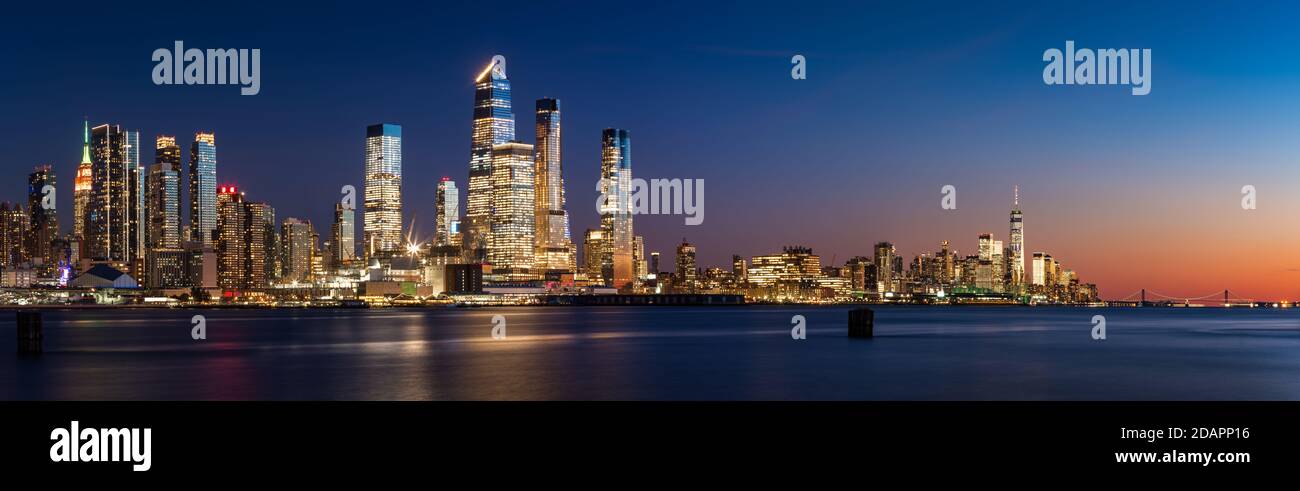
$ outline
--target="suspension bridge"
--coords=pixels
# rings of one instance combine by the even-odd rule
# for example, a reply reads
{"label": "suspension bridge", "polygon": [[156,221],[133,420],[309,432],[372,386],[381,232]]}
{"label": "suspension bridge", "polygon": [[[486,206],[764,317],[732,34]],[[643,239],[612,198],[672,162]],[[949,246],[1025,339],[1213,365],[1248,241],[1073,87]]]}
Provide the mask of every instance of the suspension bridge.
{"label": "suspension bridge", "polygon": [[1122,298],[1106,302],[1111,306],[1132,306],[1136,307],[1149,306],[1164,306],[1203,307],[1207,306],[1218,307],[1253,307],[1259,305],[1254,299],[1238,297],[1229,290],[1216,291],[1205,295],[1191,296],[1167,295],[1147,289],[1142,289]]}

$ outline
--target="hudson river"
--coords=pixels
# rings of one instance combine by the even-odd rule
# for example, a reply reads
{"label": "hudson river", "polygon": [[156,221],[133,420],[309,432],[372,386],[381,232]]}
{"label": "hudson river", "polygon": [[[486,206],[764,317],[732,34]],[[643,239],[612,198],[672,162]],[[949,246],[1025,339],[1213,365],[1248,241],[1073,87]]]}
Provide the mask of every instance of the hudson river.
{"label": "hudson river", "polygon": [[[0,367],[0,398],[74,400],[455,400],[470,399],[583,400],[787,400],[861,399],[882,400],[1183,400],[1300,399],[1300,309],[968,307],[876,307],[875,339],[846,338],[847,307],[748,306],[744,307],[581,307],[289,310],[84,309],[43,311],[46,351],[38,357],[17,356],[14,311],[0,311]],[[207,340],[191,340],[191,317],[204,315]],[[807,339],[791,340],[791,317],[806,317]],[[1092,340],[1092,316],[1105,315],[1107,340]],[[492,338],[494,315],[505,316],[505,339]]]}

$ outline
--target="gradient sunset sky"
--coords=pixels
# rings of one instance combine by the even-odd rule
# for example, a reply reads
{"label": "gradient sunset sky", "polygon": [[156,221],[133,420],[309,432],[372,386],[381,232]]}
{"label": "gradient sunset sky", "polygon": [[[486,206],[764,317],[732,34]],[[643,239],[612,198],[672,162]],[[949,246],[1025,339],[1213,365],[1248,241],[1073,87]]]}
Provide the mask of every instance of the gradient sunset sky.
{"label": "gradient sunset sky", "polygon": [[[386,121],[403,125],[405,220],[427,239],[432,233],[434,188],[445,175],[466,187],[474,77],[496,53],[507,57],[519,138],[533,143],[533,100],[547,96],[563,100],[564,169],[574,240],[599,223],[595,208],[601,128],[630,130],[635,177],[705,179],[705,218],[701,226],[685,226],[681,216],[637,216],[635,228],[670,271],[673,248],[683,237],[697,245],[702,266],[728,266],[732,253],[749,257],[803,244],[836,265],[889,239],[908,260],[948,239],[961,254],[973,254],[983,231],[1006,241],[1013,186],[1020,185],[1027,253],[1046,251],[1099,287],[1104,298],[1120,298],[1143,287],[1166,294],[1196,296],[1224,289],[1255,299],[1300,299],[1300,233],[1289,221],[1300,214],[1300,63],[1295,62],[1300,8],[1285,3],[1235,4],[1100,2],[1070,5],[949,3],[693,2],[490,3],[320,2],[294,8],[265,2],[9,5],[0,27],[0,200],[20,201],[32,165],[53,163],[59,178],[61,224],[70,229],[72,177],[81,153],[81,121],[119,124],[142,133],[142,163],[153,162],[152,136],[176,134],[186,156],[195,130],[216,132],[219,182],[243,186],[250,199],[270,202],[279,218],[305,217],[327,232],[337,190],[346,183],[361,187],[364,126]],[[243,97],[233,86],[154,86],[150,54],[179,40],[194,48],[261,48],[261,95]],[[1063,48],[1067,39],[1084,48],[1150,48],[1153,52],[1152,93],[1142,97],[1116,86],[1046,86],[1042,81],[1044,49]],[[808,59],[808,79],[791,80],[789,59],[799,53]],[[958,210],[940,209],[941,186],[957,186]],[[1258,210],[1240,208],[1242,185],[1258,188]]]}

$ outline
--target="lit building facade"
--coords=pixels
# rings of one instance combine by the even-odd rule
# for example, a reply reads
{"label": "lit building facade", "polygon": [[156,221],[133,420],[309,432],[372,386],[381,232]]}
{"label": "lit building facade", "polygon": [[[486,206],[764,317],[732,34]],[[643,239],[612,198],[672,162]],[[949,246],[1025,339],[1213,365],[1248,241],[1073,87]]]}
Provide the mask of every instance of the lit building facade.
{"label": "lit building facade", "polygon": [[159,161],[151,166],[146,180],[146,245],[146,249],[176,249],[180,247],[180,169],[169,162]]}
{"label": "lit building facade", "polygon": [[395,124],[377,124],[367,127],[365,150],[365,184],[363,246],[367,257],[396,253],[402,248],[401,233],[402,206],[401,195],[402,170],[401,127]]}
{"label": "lit building facade", "polygon": [[44,165],[36,168],[28,177],[27,205],[29,214],[28,253],[34,262],[39,262],[41,270],[48,273],[56,266],[61,256],[55,250],[54,244],[58,236],[59,229],[56,210],[57,200],[51,195],[47,205],[44,190],[46,186],[57,187],[56,178],[51,165]]}
{"label": "lit building facade", "polygon": [[280,238],[282,255],[281,264],[283,271],[281,279],[286,282],[307,282],[312,280],[312,261],[315,250],[315,239],[316,235],[310,221],[302,220],[295,218],[286,218],[282,224]]}
{"label": "lit building facade", "polygon": [[74,182],[73,234],[77,238],[84,238],[85,231],[86,215],[92,195],[93,179],[93,164],[90,149],[89,129],[88,122],[84,122],[83,135],[83,154],[82,161],[78,166]]}
{"label": "lit building facade", "polygon": [[609,286],[622,289],[632,285],[635,272],[632,255],[633,239],[633,221],[631,197],[632,164],[629,132],[621,129],[607,128],[602,133],[602,148],[600,192],[603,197],[598,210],[601,216],[601,227],[605,231],[606,241],[602,260],[605,271],[602,276],[610,280]]}
{"label": "lit building facade", "polygon": [[245,201],[243,194],[234,186],[221,186],[218,191],[217,268],[218,286],[227,291],[236,291],[266,288],[274,277],[275,260],[273,252],[277,250],[274,226],[274,212],[268,204]]}
{"label": "lit building facade", "polygon": [[1009,276],[1009,284],[1013,291],[1020,291],[1025,281],[1024,256],[1023,215],[1019,207],[1018,186],[1013,190],[1013,207],[1010,214],[1010,246],[1007,259],[1010,267]]}
{"label": "lit building facade", "polygon": [[127,130],[123,132],[125,160],[129,201],[127,216],[127,257],[125,261],[129,264],[129,274],[138,279],[145,279],[145,240],[146,226],[145,217],[146,171],[140,164],[140,132]]}
{"label": "lit building facade", "polygon": [[590,283],[602,285],[606,284],[606,279],[604,276],[603,259],[606,248],[605,243],[605,232],[601,229],[587,229],[585,233],[583,245],[583,269]]}
{"label": "lit building facade", "polygon": [[218,226],[217,183],[216,167],[217,161],[215,135],[209,132],[200,132],[195,135],[191,148],[190,163],[188,178],[190,224],[191,240],[209,247],[213,246],[213,233]]}
{"label": "lit building facade", "polygon": [[535,191],[533,153],[534,146],[517,142],[511,142],[495,146],[492,151],[492,211],[488,241],[488,262],[492,264],[492,275],[500,280],[513,281],[537,279],[535,264]]}
{"label": "lit building facade", "polygon": [[336,268],[353,262],[356,258],[355,233],[355,210],[346,206],[342,203],[335,203],[334,217],[331,228],[331,247],[333,264]]}
{"label": "lit building facade", "polygon": [[1047,256],[1041,252],[1035,252],[1032,256],[1032,283],[1036,286],[1044,286],[1046,283],[1046,266],[1045,262]]}
{"label": "lit building facade", "polygon": [[511,106],[511,86],[506,74],[503,56],[495,59],[475,80],[475,93],[470,164],[468,182],[464,237],[466,259],[471,263],[480,263],[487,260],[487,242],[491,227],[492,201],[494,196],[493,179],[493,150],[495,146],[515,141],[515,121]]}
{"label": "lit building facade", "polygon": [[697,290],[698,286],[698,276],[696,257],[696,247],[684,240],[676,249],[676,272],[673,284],[674,289],[680,292],[693,292]]}
{"label": "lit building facade", "polygon": [[18,268],[28,261],[29,257],[26,247],[26,238],[29,228],[29,216],[23,209],[21,203],[14,203],[2,202],[0,206],[0,267],[11,269]]}
{"label": "lit building facade", "polygon": [[459,191],[455,182],[448,177],[443,177],[437,185],[435,207],[435,244],[439,246],[455,246],[459,248],[461,244],[460,223]]}
{"label": "lit building facade", "polygon": [[893,244],[889,242],[880,242],[875,244],[874,251],[874,262],[876,274],[876,291],[881,294],[896,291],[894,279],[894,266],[896,250]]}
{"label": "lit building facade", "polygon": [[132,212],[135,208],[132,204],[132,173],[127,164],[127,136],[120,126],[107,124],[91,128],[92,187],[86,213],[85,229],[87,254],[91,259],[111,261],[120,265],[130,262],[133,246],[131,232]]}
{"label": "lit building facade", "polygon": [[560,100],[545,98],[536,101],[535,193],[536,197],[535,218],[536,232],[535,236],[537,269],[541,272],[552,276],[575,271],[575,252],[570,233],[569,220],[565,207],[564,181],[562,175],[561,122]]}

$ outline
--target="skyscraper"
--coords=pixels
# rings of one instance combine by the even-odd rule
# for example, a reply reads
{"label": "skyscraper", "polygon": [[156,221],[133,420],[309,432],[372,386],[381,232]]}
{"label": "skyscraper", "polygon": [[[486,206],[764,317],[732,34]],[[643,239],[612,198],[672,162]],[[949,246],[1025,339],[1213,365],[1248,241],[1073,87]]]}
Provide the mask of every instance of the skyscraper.
{"label": "skyscraper", "polygon": [[268,204],[263,202],[246,203],[248,218],[246,235],[248,246],[248,288],[264,288],[270,285],[271,281],[278,278],[279,263],[276,252],[280,249],[275,225],[276,221],[274,209]]}
{"label": "skyscraper", "polygon": [[533,146],[517,142],[511,142],[495,146],[492,152],[492,189],[491,215],[487,249],[489,262],[493,265],[493,275],[502,280],[529,280],[537,278],[535,267],[535,206]]}
{"label": "skyscraper", "polygon": [[315,233],[310,221],[302,220],[290,217],[283,220],[281,232],[281,247],[283,255],[281,261],[283,269],[282,280],[292,282],[305,282],[311,280],[311,264],[315,249]]}
{"label": "skyscraper", "polygon": [[161,135],[155,139],[155,162],[146,173],[144,215],[145,230],[144,239],[146,250],[163,249],[178,249],[181,245],[180,175],[182,171],[181,150],[173,136]]}
{"label": "skyscraper", "polygon": [[367,127],[365,150],[365,177],[363,245],[367,258],[397,252],[401,247],[402,210],[401,191],[402,171],[401,126],[394,124],[378,124]]}
{"label": "skyscraper", "polygon": [[93,186],[93,166],[90,149],[90,136],[88,122],[84,122],[83,147],[83,156],[74,179],[74,189],[73,232],[74,236],[84,240],[86,227],[86,214],[88,210]]}
{"label": "skyscraper", "polygon": [[54,242],[57,238],[59,229],[56,210],[57,200],[48,200],[48,207],[44,190],[46,186],[56,187],[56,179],[51,165],[44,165],[36,168],[28,177],[28,205],[30,231],[27,236],[28,243],[27,250],[33,260],[39,260],[43,271],[52,271],[61,257],[54,249]]}
{"label": "skyscraper", "polygon": [[606,249],[605,244],[605,233],[603,229],[587,229],[584,236],[583,247],[583,260],[584,270],[590,283],[604,285],[608,279],[604,276],[605,270],[603,266],[603,260]]}
{"label": "skyscraper", "polygon": [[485,261],[487,257],[487,238],[491,228],[491,203],[494,193],[492,182],[493,147],[515,140],[515,122],[511,107],[511,90],[504,63],[504,57],[498,57],[475,79],[475,97],[473,115],[473,124],[464,239],[466,259],[472,263]]}
{"label": "skyscraper", "polygon": [[1025,281],[1024,258],[1023,216],[1019,207],[1018,194],[1018,185],[1013,190],[1013,207],[1010,214],[1010,245],[1008,259],[1010,266],[1010,283],[1011,291],[1016,292],[1020,291]]}
{"label": "skyscraper", "polygon": [[130,265],[130,274],[136,278],[146,278],[145,263],[145,197],[146,189],[145,185],[146,171],[140,164],[140,154],[139,131],[132,131],[128,130],[123,132],[125,162],[128,181],[127,185],[129,198],[127,225],[127,261]]}
{"label": "skyscraper", "polygon": [[625,130],[609,128],[603,130],[600,191],[604,201],[600,202],[601,225],[607,238],[604,266],[608,271],[603,275],[611,281],[610,286],[622,289],[631,285],[635,274],[632,255],[633,230],[631,200],[632,165],[629,133]]}
{"label": "skyscraper", "polygon": [[247,275],[247,255],[248,245],[245,239],[245,234],[247,227],[247,217],[243,205],[243,197],[235,187],[222,186],[218,192],[218,223],[216,248],[218,259],[218,283],[221,288],[228,290],[245,288]]}
{"label": "skyscraper", "polygon": [[894,284],[894,270],[893,266],[895,253],[895,249],[892,243],[888,242],[878,242],[874,248],[874,262],[876,274],[876,292],[881,293],[891,292],[895,291]]}
{"label": "skyscraper", "polygon": [[160,161],[152,165],[148,173],[146,185],[146,246],[147,250],[160,249],[178,249],[180,245],[180,174],[179,167],[170,162],[162,161],[162,156],[158,156]]}
{"label": "skyscraper", "polygon": [[209,247],[213,246],[213,233],[217,226],[218,218],[217,191],[215,135],[210,132],[200,132],[195,135],[191,148],[189,175],[189,204],[191,240]]}
{"label": "skyscraper", "polygon": [[676,272],[673,285],[675,290],[682,292],[695,292],[697,285],[697,276],[696,247],[685,241],[685,237],[677,249],[676,262]]}
{"label": "skyscraper", "polygon": [[29,216],[22,208],[22,203],[15,203],[1,202],[0,207],[0,267],[9,268],[15,268],[30,259],[26,248],[26,236],[29,231]]}
{"label": "skyscraper", "polygon": [[638,281],[644,281],[648,275],[648,262],[645,256],[644,241],[644,237],[636,234],[633,238],[632,256],[633,270],[633,277]]}
{"label": "skyscraper", "polygon": [[131,212],[137,209],[132,203],[133,174],[127,160],[127,136],[120,126],[104,124],[91,129],[92,173],[92,190],[86,213],[86,231],[87,253],[91,259],[111,261],[123,266],[131,261],[132,245],[131,226]]}
{"label": "skyscraper", "polygon": [[946,239],[941,242],[941,256],[939,259],[941,270],[938,276],[939,282],[944,285],[950,285],[954,283],[954,263],[955,255],[949,250],[949,243]]}
{"label": "skyscraper", "polygon": [[221,186],[218,191],[217,265],[219,286],[226,290],[238,291],[265,288],[275,276],[273,269],[277,263],[272,256],[277,249],[274,226],[274,210],[265,203],[245,201],[244,195],[235,186]]}
{"label": "skyscraper", "polygon": [[333,223],[331,229],[331,237],[332,257],[335,267],[351,262],[356,259],[354,210],[345,206],[341,203],[336,203]]}
{"label": "skyscraper", "polygon": [[544,97],[536,102],[536,127],[537,143],[535,149],[536,240],[536,259],[539,272],[553,275],[573,272],[576,267],[575,252],[571,237],[568,217],[565,207],[564,181],[562,175],[561,124],[560,101]]}
{"label": "skyscraper", "polygon": [[443,177],[437,186],[435,208],[435,244],[439,246],[454,246],[458,249],[461,245],[460,226],[459,191],[454,181],[447,177]]}

